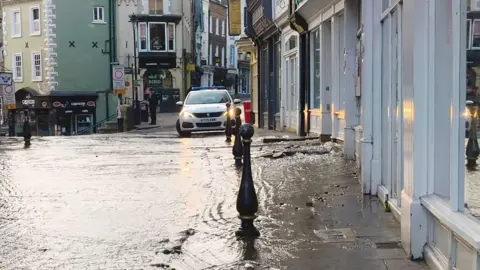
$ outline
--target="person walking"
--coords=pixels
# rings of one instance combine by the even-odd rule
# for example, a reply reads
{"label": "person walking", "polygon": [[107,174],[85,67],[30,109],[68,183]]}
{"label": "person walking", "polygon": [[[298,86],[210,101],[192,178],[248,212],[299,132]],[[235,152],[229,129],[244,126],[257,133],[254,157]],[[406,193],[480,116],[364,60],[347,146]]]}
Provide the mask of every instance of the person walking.
{"label": "person walking", "polygon": [[153,92],[152,92],[149,99],[150,115],[151,121],[150,125],[156,125],[156,114],[158,102],[157,95]]}

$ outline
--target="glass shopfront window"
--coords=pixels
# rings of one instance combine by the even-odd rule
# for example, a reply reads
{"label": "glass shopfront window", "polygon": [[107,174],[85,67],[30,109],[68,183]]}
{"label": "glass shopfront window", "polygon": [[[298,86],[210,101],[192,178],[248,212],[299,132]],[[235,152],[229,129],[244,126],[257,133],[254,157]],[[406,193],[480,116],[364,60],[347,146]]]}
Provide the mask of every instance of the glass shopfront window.
{"label": "glass shopfront window", "polygon": [[311,56],[312,54],[311,60],[311,103],[312,109],[319,109],[321,102],[321,92],[320,79],[321,75],[320,62],[321,55],[320,54],[320,30],[318,29],[311,32]]}

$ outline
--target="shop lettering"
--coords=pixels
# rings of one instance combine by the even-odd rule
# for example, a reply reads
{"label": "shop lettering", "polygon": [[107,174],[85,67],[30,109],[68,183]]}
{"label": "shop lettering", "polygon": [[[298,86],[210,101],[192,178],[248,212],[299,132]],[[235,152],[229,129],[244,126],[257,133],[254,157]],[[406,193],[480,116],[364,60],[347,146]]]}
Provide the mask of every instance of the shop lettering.
{"label": "shop lettering", "polygon": [[25,105],[35,105],[35,100],[22,100],[22,104]]}
{"label": "shop lettering", "polygon": [[86,103],[84,102],[73,102],[72,101],[71,106],[82,106],[82,107],[86,105]]}
{"label": "shop lettering", "polygon": [[94,101],[88,101],[87,104],[87,106],[91,107],[95,107],[95,105],[96,105]]}
{"label": "shop lettering", "polygon": [[53,102],[52,105],[57,108],[62,106],[62,103],[57,101],[55,102]]}

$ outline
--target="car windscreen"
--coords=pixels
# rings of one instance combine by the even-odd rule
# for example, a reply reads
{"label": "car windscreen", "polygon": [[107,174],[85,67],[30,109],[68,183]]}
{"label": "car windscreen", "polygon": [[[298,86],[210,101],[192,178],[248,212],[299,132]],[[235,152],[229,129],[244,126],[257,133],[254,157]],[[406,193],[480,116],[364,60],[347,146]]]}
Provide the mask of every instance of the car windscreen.
{"label": "car windscreen", "polygon": [[209,104],[224,103],[229,102],[231,101],[228,93],[224,91],[197,91],[193,92],[190,92],[185,102],[185,104],[189,105],[202,104]]}

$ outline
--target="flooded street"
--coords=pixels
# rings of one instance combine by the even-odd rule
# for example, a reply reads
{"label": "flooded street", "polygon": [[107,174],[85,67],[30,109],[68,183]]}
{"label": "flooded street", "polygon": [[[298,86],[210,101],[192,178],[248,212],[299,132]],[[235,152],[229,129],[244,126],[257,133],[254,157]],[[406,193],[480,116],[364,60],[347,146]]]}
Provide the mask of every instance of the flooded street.
{"label": "flooded street", "polygon": [[[254,242],[236,240],[235,233],[239,226],[235,203],[241,173],[235,169],[231,149],[224,141],[224,135],[203,135],[180,139],[173,132],[131,133],[91,136],[34,138],[30,147],[25,149],[21,138],[1,138],[0,155],[0,269],[244,269],[248,262],[257,269],[396,269],[392,266],[413,267],[399,245],[400,227],[390,213],[385,213],[374,200],[362,197],[356,176],[357,170],[353,162],[344,161],[340,154],[328,148],[325,155],[298,154],[294,156],[275,159],[261,156],[267,146],[256,143],[252,150],[254,178],[260,205],[256,224],[262,235]],[[328,228],[346,228],[356,233],[340,241],[325,241],[321,236]]]}

